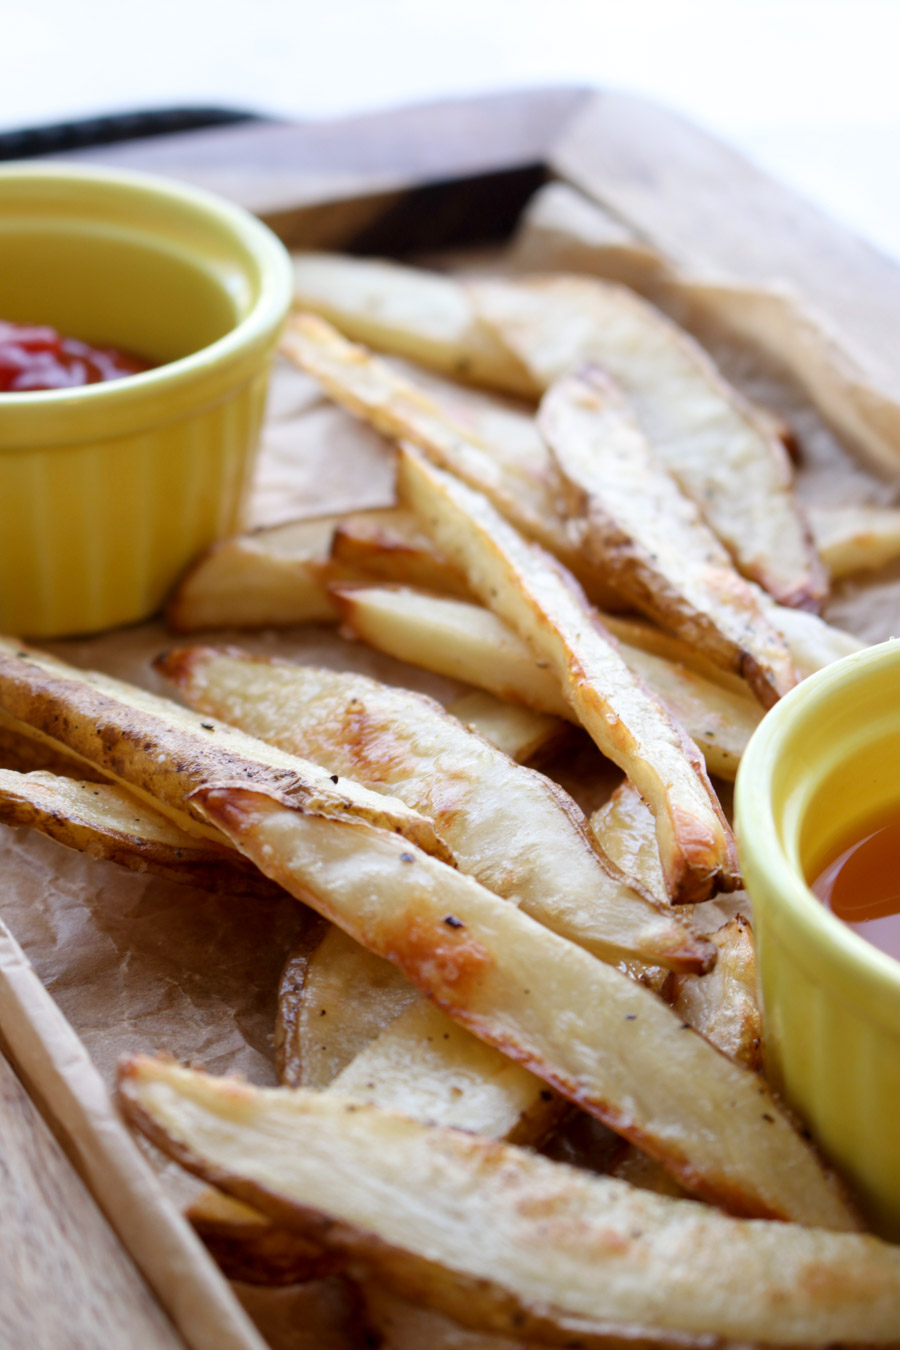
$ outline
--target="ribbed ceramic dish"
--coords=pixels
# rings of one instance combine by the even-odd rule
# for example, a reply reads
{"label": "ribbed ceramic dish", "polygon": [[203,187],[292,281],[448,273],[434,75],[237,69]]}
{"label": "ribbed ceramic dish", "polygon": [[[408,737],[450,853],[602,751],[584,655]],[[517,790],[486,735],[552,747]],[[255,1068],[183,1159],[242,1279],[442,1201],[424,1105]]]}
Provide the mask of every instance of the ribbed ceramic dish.
{"label": "ribbed ceramic dish", "polygon": [[247,212],[201,192],[142,174],[30,166],[0,169],[0,318],[51,325],[68,336],[137,353],[155,363],[157,368],[125,380],[64,390],[0,394],[0,629],[34,638],[88,632],[145,618],[157,609],[180,572],[199,551],[237,526],[250,479],[264,406],[270,361],[291,297],[290,260],[277,238]]}
{"label": "ribbed ceramic dish", "polygon": [[742,760],[736,786],[736,819],[745,881],[753,902],[758,964],[765,1021],[767,1066],[775,1082],[810,1125],[818,1141],[858,1189],[873,1225],[887,1236],[900,1239],[900,964],[851,930],[821,904],[806,885],[855,832],[900,802],[900,639],[849,656],[808,679],[777,704],[761,723]]}

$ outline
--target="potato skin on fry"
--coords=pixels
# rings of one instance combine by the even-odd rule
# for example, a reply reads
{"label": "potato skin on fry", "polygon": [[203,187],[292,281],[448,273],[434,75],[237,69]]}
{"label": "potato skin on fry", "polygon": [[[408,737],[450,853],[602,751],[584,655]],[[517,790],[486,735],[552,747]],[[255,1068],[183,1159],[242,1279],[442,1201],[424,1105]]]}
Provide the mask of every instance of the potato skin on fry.
{"label": "potato skin on fry", "polygon": [[667,908],[662,909],[606,858],[574,801],[551,779],[518,765],[464,726],[431,699],[356,674],[257,658],[237,650],[198,647],[167,652],[154,663],[192,707],[323,766],[340,781],[346,775],[376,791],[390,792],[432,821],[460,868],[556,932],[607,960],[638,960],[696,972],[709,966],[713,951]]}
{"label": "potato skin on fry", "polygon": [[807,524],[793,496],[791,467],[783,446],[721,375],[701,347],[651,305],[623,287],[584,277],[560,276],[473,280],[465,285],[476,313],[510,346],[544,388],[579,365],[592,361],[602,366],[622,386],[652,446],[735,559],[740,570],[786,606],[819,610],[827,594],[827,577],[815,551]]}
{"label": "potato skin on fry", "polygon": [[472,586],[484,603],[509,624],[552,668],[580,721],[600,749],[635,781],[654,813],[668,893],[674,903],[698,902],[721,890],[735,890],[740,884],[736,847],[731,831],[710,783],[701,756],[684,731],[626,663],[598,621],[573,577],[553,558],[528,542],[503,520],[483,496],[431,464],[414,448],[401,444],[398,461],[398,493],[413,507],[444,553],[465,568]]}
{"label": "potato skin on fry", "polygon": [[270,899],[282,891],[232,849],[184,832],[169,819],[115,784],[65,779],[46,772],[17,773],[0,768],[0,823],[10,826],[29,827],[70,848],[139,872],[148,872],[171,881],[219,893]]}
{"label": "potato skin on fry", "polygon": [[685,495],[654,454],[617,387],[601,369],[589,365],[556,382],[545,395],[537,417],[582,523],[582,545],[587,556],[608,569],[616,588],[640,610],[690,643],[717,665],[744,677],[764,707],[770,707],[798,682],[785,643],[766,616],[757,598],[760,592],[738,574],[726,550],[703,520],[698,506]]}
{"label": "potato skin on fry", "polygon": [[463,874],[456,872],[388,832],[362,823],[309,816],[274,795],[234,785],[195,794],[203,809],[266,874],[377,954],[393,962],[425,994],[456,1021],[545,1080],[552,1087],[664,1163],[687,1188],[737,1213],[774,1216],[836,1227],[855,1227],[859,1223],[841,1190],[758,1077],[731,1063],[690,1030],[648,989],[546,929]]}
{"label": "potato skin on fry", "polygon": [[871,1237],[733,1219],[690,1201],[642,1192],[607,1177],[591,1176],[511,1146],[421,1124],[328,1094],[254,1089],[230,1080],[218,1080],[159,1061],[135,1058],[120,1071],[120,1097],[128,1118],[179,1162],[267,1212],[275,1221],[344,1254],[397,1292],[485,1330],[528,1336],[550,1344],[609,1348],[617,1336],[644,1346],[714,1347],[737,1340],[774,1346],[895,1345],[900,1315],[900,1250]]}
{"label": "potato skin on fry", "polygon": [[339,789],[321,767],[283,752],[227,726],[210,721],[174,703],[97,672],[77,670],[41,652],[0,638],[0,708],[87,760],[176,821],[185,831],[223,842],[188,799],[192,790],[208,782],[240,780],[273,783],[326,813],[352,814],[358,811],[394,829],[450,861],[451,855],[430,821],[390,796],[375,794],[348,779]]}

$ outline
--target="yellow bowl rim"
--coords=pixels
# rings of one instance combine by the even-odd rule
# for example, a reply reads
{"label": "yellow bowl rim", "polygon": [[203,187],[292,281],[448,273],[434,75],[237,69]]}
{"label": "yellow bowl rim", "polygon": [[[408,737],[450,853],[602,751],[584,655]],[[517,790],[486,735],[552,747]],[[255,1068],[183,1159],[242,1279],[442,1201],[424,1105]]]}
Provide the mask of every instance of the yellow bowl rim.
{"label": "yellow bowl rim", "polygon": [[[806,956],[818,962],[841,969],[852,978],[868,1009],[880,1021],[888,1021],[882,999],[900,1000],[900,962],[879,949],[844,924],[815,897],[784,848],[772,805],[772,781],[785,737],[800,710],[832,700],[845,686],[886,661],[900,666],[900,639],[892,639],[841,659],[804,680],[769,711],[752,736],[738,770],[735,791],[736,830],[745,871],[764,873],[777,900],[769,905],[777,922],[779,907],[803,931]],[[900,1036],[900,1026],[894,1018],[889,1025]]]}
{"label": "yellow bowl rim", "polygon": [[30,179],[47,182],[76,183],[114,188],[120,187],[149,195],[167,198],[175,205],[184,204],[226,226],[254,258],[260,270],[259,296],[246,316],[224,336],[193,353],[128,378],[59,390],[21,391],[0,394],[0,412],[5,408],[85,409],[102,399],[110,411],[117,405],[179,387],[243,357],[257,347],[272,344],[291,304],[294,283],[289,255],[276,235],[249,211],[210,192],[159,175],[127,170],[61,165],[49,162],[45,165],[0,165],[0,193],[4,182]]}

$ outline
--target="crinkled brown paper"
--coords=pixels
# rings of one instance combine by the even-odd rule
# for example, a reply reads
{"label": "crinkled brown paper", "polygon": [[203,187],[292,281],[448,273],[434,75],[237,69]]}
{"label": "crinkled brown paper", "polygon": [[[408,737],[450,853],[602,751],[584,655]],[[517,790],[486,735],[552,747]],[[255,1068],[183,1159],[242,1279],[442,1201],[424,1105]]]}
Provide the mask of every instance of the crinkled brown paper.
{"label": "crinkled brown paper", "polygon": [[[238,1072],[256,1084],[274,1084],[273,1035],[278,980],[283,962],[308,921],[307,911],[289,898],[265,902],[216,896],[92,860],[27,830],[2,830],[3,883],[0,912],[108,1086],[120,1055],[161,1050],[217,1073]],[[382,439],[323,401],[309,381],[283,365],[276,369],[250,522],[271,524],[301,515],[387,504],[392,498],[392,457]],[[795,389],[734,346],[709,342],[728,374],[758,401],[787,417],[803,448],[798,490],[816,504],[885,503],[896,498],[897,485],[874,479],[844,452]],[[411,669],[320,628],[277,633],[216,635],[257,652],[359,670],[448,699],[458,687]],[[53,644],[53,651],[79,666],[90,666],[166,693],[148,661],[172,640],[155,623],[90,639]],[[900,568],[838,588],[827,617],[872,643],[900,629]],[[250,1311],[279,1347],[305,1345],[303,1299],[292,1319],[290,1294],[243,1291]],[[166,1192],[180,1203],[192,1186],[176,1169],[162,1166],[154,1153],[152,1162]],[[43,1048],[64,1076],[72,1047],[34,1012],[50,1043]],[[197,1261],[199,1298],[209,1276],[192,1247],[173,1259],[171,1277],[185,1283],[185,1262]],[[565,230],[557,218],[552,261],[558,271],[567,265]],[[87,1107],[87,1119],[101,1124],[109,1103],[96,1090]],[[236,1313],[229,1346],[258,1343]],[[181,1330],[193,1345],[216,1343],[196,1330],[204,1314]],[[6,1007],[6,1018],[31,1016],[27,990],[16,1012]],[[583,266],[585,241],[573,233],[572,250]],[[27,1078],[29,1072],[20,1035],[17,1055]],[[141,1209],[130,1218],[132,1251]],[[103,1204],[103,1179],[96,1173],[91,1180]]]}

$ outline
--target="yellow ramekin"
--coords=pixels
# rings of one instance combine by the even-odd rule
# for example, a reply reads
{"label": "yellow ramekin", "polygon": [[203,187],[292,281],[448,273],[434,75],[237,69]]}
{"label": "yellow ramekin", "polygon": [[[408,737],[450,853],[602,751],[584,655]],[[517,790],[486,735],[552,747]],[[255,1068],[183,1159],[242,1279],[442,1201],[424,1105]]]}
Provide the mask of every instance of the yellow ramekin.
{"label": "yellow ramekin", "polygon": [[276,236],[246,212],[200,191],[150,176],[52,166],[0,167],[0,319],[51,325],[67,336],[128,350],[159,364],[157,368],[127,379],[69,390],[0,394],[0,630],[25,636],[46,637],[88,632],[145,618],[157,609],[182,569],[201,549],[238,526],[253,467],[271,359],[292,296],[289,258]]}
{"label": "yellow ramekin", "polygon": [[900,639],[855,653],[809,678],[776,705],[759,726],[743,758],[736,784],[736,824],[745,882],[753,902],[767,1067],[775,1084],[808,1125],[822,1149],[854,1186],[872,1225],[885,1236],[900,1239],[900,964],[848,928],[816,899],[807,885],[853,834],[891,806],[900,809]]}

